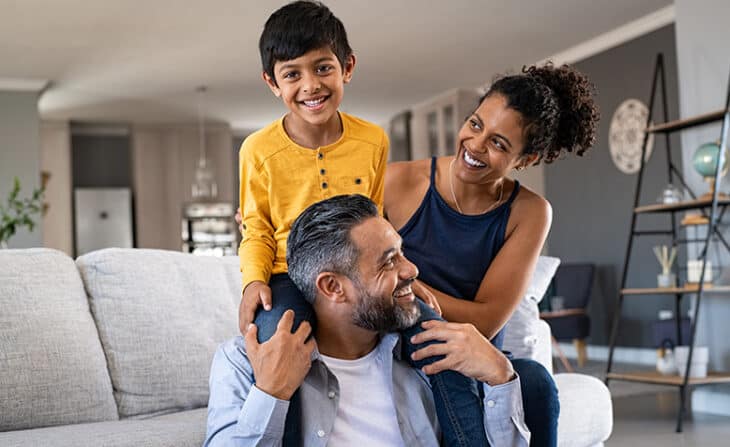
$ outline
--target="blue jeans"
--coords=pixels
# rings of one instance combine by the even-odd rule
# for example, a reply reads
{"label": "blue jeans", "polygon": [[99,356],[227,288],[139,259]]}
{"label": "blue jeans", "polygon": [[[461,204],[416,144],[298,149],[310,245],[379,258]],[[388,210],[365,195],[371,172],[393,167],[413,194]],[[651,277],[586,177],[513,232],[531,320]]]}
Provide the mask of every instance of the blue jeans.
{"label": "blue jeans", "polygon": [[[482,447],[488,445],[484,428],[482,403],[477,382],[454,371],[444,371],[440,373],[429,376],[438,418],[443,432],[443,445],[452,446],[471,446]],[[309,321],[314,330],[316,321],[313,309],[290,279],[287,274],[273,275],[269,283],[272,293],[272,310],[266,311],[258,310],[254,321],[258,328],[258,341],[262,343],[270,338],[275,332],[279,321],[286,310],[291,309],[295,312],[294,331],[304,321]],[[409,341],[412,336],[423,331],[419,323],[429,320],[441,319],[431,308],[418,300],[422,315],[420,321],[403,332],[403,355],[414,367],[421,368],[443,357],[433,357],[416,362],[410,361],[410,354],[420,348],[437,341],[414,346]],[[286,420],[283,446],[301,446],[301,406],[299,394],[297,391],[291,398]]]}
{"label": "blue jeans", "polygon": [[551,375],[540,363],[527,359],[511,359],[513,367],[520,378],[522,397],[526,424],[531,433],[530,447],[553,447],[557,446],[558,419],[560,411],[560,407],[557,388]]}

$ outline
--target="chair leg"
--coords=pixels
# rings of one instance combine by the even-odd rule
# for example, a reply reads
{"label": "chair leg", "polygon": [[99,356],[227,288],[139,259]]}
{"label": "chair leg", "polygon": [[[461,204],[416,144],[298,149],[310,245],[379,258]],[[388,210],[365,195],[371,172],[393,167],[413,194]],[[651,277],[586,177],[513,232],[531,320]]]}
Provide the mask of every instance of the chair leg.
{"label": "chair leg", "polygon": [[577,352],[578,367],[584,367],[587,359],[587,347],[585,339],[574,339],[573,342],[575,348]]}
{"label": "chair leg", "polygon": [[574,372],[573,369],[567,359],[567,358],[563,352],[554,336],[551,336],[552,344],[562,364],[566,371],[570,373]]}

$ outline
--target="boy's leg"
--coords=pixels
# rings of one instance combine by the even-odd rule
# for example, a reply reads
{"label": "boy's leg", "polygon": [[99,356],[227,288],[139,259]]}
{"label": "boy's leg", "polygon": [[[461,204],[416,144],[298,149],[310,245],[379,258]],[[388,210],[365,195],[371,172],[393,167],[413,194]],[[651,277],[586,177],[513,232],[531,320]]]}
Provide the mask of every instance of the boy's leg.
{"label": "boy's leg", "polygon": [[[271,338],[276,331],[279,321],[286,310],[291,309],[295,312],[295,319],[292,332],[296,331],[302,321],[308,321],[312,327],[313,335],[316,323],[315,315],[312,307],[306,300],[287,274],[278,274],[272,276],[269,283],[272,295],[272,308],[269,312],[259,308],[254,321],[258,329],[258,342],[262,343]],[[297,447],[302,445],[301,420],[301,403],[298,389],[291,397],[287,414],[283,442],[283,447]]]}
{"label": "boy's leg", "polygon": [[530,447],[552,447],[557,446],[558,419],[560,411],[560,407],[557,388],[551,375],[540,363],[527,359],[512,359],[513,368],[520,377],[521,390],[526,424],[531,433]]}
{"label": "boy's leg", "polygon": [[292,331],[296,330],[302,321],[308,321],[312,327],[312,333],[314,332],[316,321],[313,309],[303,296],[299,290],[286,273],[280,274],[272,275],[269,284],[271,289],[272,301],[272,308],[269,312],[264,310],[261,307],[257,310],[254,321],[258,329],[258,339],[259,343],[265,342],[276,332],[277,326],[284,312],[290,309],[296,314]]}
{"label": "boy's leg", "polygon": [[[476,381],[457,372],[449,370],[429,376],[438,418],[443,431],[443,437],[444,445],[453,446],[475,446],[482,447],[488,445],[484,424],[482,401]],[[414,367],[420,368],[443,358],[442,356],[432,357],[415,362],[409,357],[413,352],[432,343],[442,343],[437,341],[414,345],[410,343],[410,338],[418,333],[422,332],[421,322],[435,319],[442,320],[435,312],[422,301],[418,300],[421,317],[415,325],[403,331],[403,349],[405,357]]]}

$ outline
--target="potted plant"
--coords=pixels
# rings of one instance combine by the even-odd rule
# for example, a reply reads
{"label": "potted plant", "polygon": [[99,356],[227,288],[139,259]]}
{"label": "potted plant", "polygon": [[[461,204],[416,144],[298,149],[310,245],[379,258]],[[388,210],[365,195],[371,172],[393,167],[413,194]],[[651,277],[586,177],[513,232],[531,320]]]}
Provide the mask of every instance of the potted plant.
{"label": "potted plant", "polygon": [[15,176],[13,187],[8,196],[5,204],[0,204],[0,248],[7,248],[7,242],[16,232],[19,227],[26,227],[31,232],[36,224],[33,215],[41,212],[43,207],[42,198],[44,191],[43,187],[34,190],[30,198],[20,199],[19,195],[21,187],[19,178]]}

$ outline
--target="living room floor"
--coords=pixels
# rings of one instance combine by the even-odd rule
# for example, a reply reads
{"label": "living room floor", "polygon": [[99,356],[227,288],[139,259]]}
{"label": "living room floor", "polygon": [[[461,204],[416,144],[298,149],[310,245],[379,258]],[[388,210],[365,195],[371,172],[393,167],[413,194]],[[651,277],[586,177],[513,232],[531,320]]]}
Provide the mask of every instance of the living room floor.
{"label": "living room floor", "polygon": [[[677,388],[617,381],[612,381],[609,386],[614,406],[614,425],[612,435],[606,443],[607,447],[661,445],[662,447],[697,446],[721,446],[730,445],[730,417],[696,413],[685,418],[682,433],[674,433],[679,399]],[[605,376],[605,362],[590,361],[582,368],[576,368],[574,359],[571,363],[577,372],[592,375],[602,380]],[[617,364],[615,370],[636,370],[641,366]],[[556,363],[556,373],[563,372]]]}

